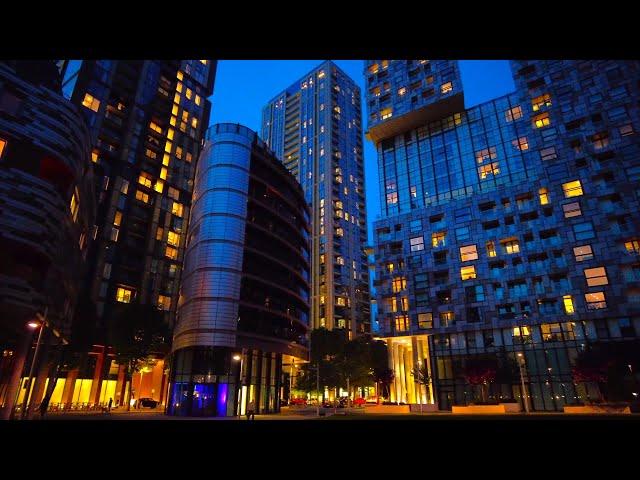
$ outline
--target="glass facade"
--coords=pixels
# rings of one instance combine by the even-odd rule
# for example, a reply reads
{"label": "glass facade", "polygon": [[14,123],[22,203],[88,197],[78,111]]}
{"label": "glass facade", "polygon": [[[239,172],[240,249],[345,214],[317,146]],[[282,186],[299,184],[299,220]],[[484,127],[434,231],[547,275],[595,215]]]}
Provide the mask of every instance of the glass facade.
{"label": "glass facade", "polygon": [[176,415],[203,416],[230,416],[243,414],[249,401],[255,401],[258,413],[279,412],[284,359],[292,365],[291,359],[306,360],[308,355],[306,334],[309,320],[309,214],[302,190],[295,179],[253,131],[237,124],[216,124],[207,131],[206,142],[196,170],[194,193],[176,323],[174,333],[168,414]]}
{"label": "glass facade", "polygon": [[[381,336],[415,362],[427,361],[433,376],[434,399],[442,410],[470,402],[479,395],[464,375],[477,359],[488,355],[496,361],[498,375],[486,392],[492,400],[523,400],[522,382],[533,410],[562,410],[563,406],[597,398],[596,384],[574,384],[571,372],[577,354],[592,342],[637,340],[640,320],[633,269],[638,260],[636,250],[627,248],[639,235],[638,225],[632,219],[640,207],[640,148],[637,140],[640,63],[633,61],[512,61],[517,90],[513,93],[469,109],[445,110],[441,117],[376,140],[380,175],[383,218],[374,224],[377,302]],[[397,401],[416,402],[401,371],[396,371],[398,387],[392,394]],[[429,343],[420,356],[417,349],[400,343],[408,334]],[[409,312],[395,312],[390,306],[407,296]],[[389,70],[408,68],[405,61],[388,61]],[[370,119],[369,131],[384,127]],[[409,325],[400,317],[409,314]],[[374,91],[367,100],[376,100]]]}
{"label": "glass facade", "polygon": [[262,137],[286,167],[301,184],[312,213],[311,297],[312,327],[344,328],[353,335],[370,331],[368,271],[367,257],[362,247],[366,242],[366,206],[365,202],[360,89],[348,76],[331,61],[323,63],[269,102],[262,110]]}

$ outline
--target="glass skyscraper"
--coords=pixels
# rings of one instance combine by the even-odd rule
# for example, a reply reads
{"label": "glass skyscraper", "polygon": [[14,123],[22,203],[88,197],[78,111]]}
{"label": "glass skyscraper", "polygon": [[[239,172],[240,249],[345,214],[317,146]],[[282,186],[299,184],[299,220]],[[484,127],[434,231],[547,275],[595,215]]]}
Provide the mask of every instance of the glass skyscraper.
{"label": "glass skyscraper", "polygon": [[363,248],[367,239],[362,137],[360,88],[330,60],[323,63],[275,97],[262,110],[262,137],[302,186],[306,200],[312,211],[311,327],[344,328],[351,336],[370,332],[368,270],[367,257]]}
{"label": "glass skyscraper", "polygon": [[[637,134],[640,124],[638,111],[640,63],[635,61],[512,61],[516,92],[465,110],[457,63],[448,61],[371,61],[365,65],[370,138],[377,144],[383,218],[374,224],[377,300],[381,333],[390,347],[390,363],[396,374],[391,400],[412,403],[435,401],[441,410],[470,402],[475,392],[466,380],[470,366],[479,358],[495,357],[500,372],[488,388],[491,399],[524,401],[525,396],[533,410],[562,410],[563,406],[598,397],[598,387],[590,382],[575,384],[571,370],[579,353],[594,342],[637,342],[640,329],[639,199],[640,149]],[[433,380],[427,392],[418,387],[409,373],[418,362],[428,365]]]}

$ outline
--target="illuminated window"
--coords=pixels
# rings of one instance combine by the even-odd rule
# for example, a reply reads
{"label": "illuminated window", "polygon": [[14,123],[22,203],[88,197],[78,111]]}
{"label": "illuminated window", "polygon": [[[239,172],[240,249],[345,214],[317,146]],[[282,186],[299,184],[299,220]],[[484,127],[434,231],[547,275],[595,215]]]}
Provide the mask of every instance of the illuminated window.
{"label": "illuminated window", "polygon": [[115,226],[119,226],[121,225],[122,213],[123,212],[117,211],[116,210],[113,223]]}
{"label": "illuminated window", "polygon": [[100,104],[99,100],[88,93],[85,93],[85,96],[82,102],[82,105],[92,110],[92,111],[97,112],[99,108]]}
{"label": "illuminated window", "polygon": [[419,237],[410,238],[410,249],[412,252],[424,250],[424,240],[423,236],[419,236]]}
{"label": "illuminated window", "polygon": [[533,99],[532,100],[532,109],[534,112],[545,106],[551,106],[551,96],[547,93],[544,94]]}
{"label": "illuminated window", "polygon": [[178,254],[178,250],[177,249],[170,246],[167,246],[165,252],[165,256],[173,260],[177,259]]}
{"label": "illuminated window", "polygon": [[513,146],[517,149],[521,151],[525,151],[528,150],[529,146],[528,142],[527,137],[520,137],[517,139],[512,141]]}
{"label": "illuminated window", "polygon": [[73,221],[76,222],[77,220],[79,209],[79,196],[77,187],[76,187],[72,195],[70,203],[70,211]]}
{"label": "illuminated window", "polygon": [[157,240],[161,241],[163,238],[163,232],[164,232],[163,228],[157,228],[156,235],[156,240]]}
{"label": "illuminated window", "polygon": [[462,262],[470,261],[478,259],[478,255],[476,245],[472,245],[467,246],[463,247],[460,247],[460,256]]}
{"label": "illuminated window", "polygon": [[339,265],[344,265],[344,258],[341,256],[337,256],[336,259],[336,263]]}
{"label": "illuminated window", "polygon": [[419,313],[418,316],[418,328],[421,329],[428,329],[433,328],[433,314],[430,312],[426,313]]}
{"label": "illuminated window", "polygon": [[550,120],[549,115],[548,113],[544,113],[533,117],[533,122],[536,128],[541,128],[550,125]]}
{"label": "illuminated window", "polygon": [[564,295],[563,298],[563,302],[565,313],[569,315],[575,313],[575,309],[572,297],[571,295]]}
{"label": "illuminated window", "polygon": [[393,293],[397,293],[401,291],[406,289],[406,277],[395,277],[392,281],[392,289]]}
{"label": "illuminated window", "polygon": [[198,107],[201,103],[201,97],[198,95],[195,96],[195,102],[197,106],[198,104]]}
{"label": "illuminated window", "polygon": [[607,308],[606,300],[604,292],[594,292],[585,294],[585,298],[586,304],[588,310],[605,309]]}
{"label": "illuminated window", "polygon": [[538,193],[539,195],[539,200],[541,205],[547,205],[549,202],[548,190],[545,188],[541,188]]}
{"label": "illuminated window", "polygon": [[160,176],[161,179],[165,180],[167,179],[168,169],[165,167],[161,167],[161,171]]}
{"label": "illuminated window", "polygon": [[166,311],[170,310],[171,302],[171,297],[163,295],[159,295],[157,304],[161,309]]}
{"label": "illuminated window", "polygon": [[583,192],[580,180],[573,181],[562,184],[563,191],[566,199],[567,198],[583,195]]}
{"label": "illuminated window", "polygon": [[476,159],[479,164],[483,163],[486,160],[498,158],[497,157],[496,147],[490,147],[489,148],[483,149],[476,152]]}
{"label": "illuminated window", "polygon": [[574,202],[567,204],[563,205],[563,209],[564,215],[565,218],[569,218],[582,215],[580,206],[579,202]]}
{"label": "illuminated window", "polygon": [[186,91],[186,95],[187,99],[191,99],[193,95],[193,91],[189,88],[187,88]]}
{"label": "illuminated window", "polygon": [[406,91],[406,87],[402,87],[398,89],[397,93],[400,97],[401,96],[405,95]]}
{"label": "illuminated window", "polygon": [[148,188],[151,188],[152,184],[152,176],[144,172],[143,172],[139,175],[138,182],[138,183]]}
{"label": "illuminated window", "polygon": [[444,94],[445,94],[452,91],[453,88],[452,83],[453,82],[447,82],[441,85],[441,93]]}
{"label": "illuminated window", "polygon": [[389,118],[392,116],[392,108],[390,107],[383,109],[380,111],[380,115],[382,120]]}
{"label": "illuminated window", "polygon": [[171,153],[172,145],[172,143],[168,141],[167,141],[165,145],[165,152],[170,153]]}
{"label": "illuminated window", "polygon": [[409,310],[409,302],[408,297],[401,297],[401,310],[405,312]]}
{"label": "illuminated window", "polygon": [[394,269],[394,263],[392,262],[388,262],[386,265],[386,271],[389,273],[393,273]]}
{"label": "illuminated window", "polygon": [[182,159],[183,153],[183,149],[181,147],[177,146],[176,148],[175,155],[178,159]]}
{"label": "illuminated window", "polygon": [[337,236],[342,237],[344,234],[343,228],[339,227],[340,228],[336,228],[335,233]]}
{"label": "illuminated window", "polygon": [[488,241],[486,244],[486,248],[488,256],[490,257],[494,257],[497,255],[495,247],[495,243],[492,241]]}
{"label": "illuminated window", "polygon": [[134,291],[133,290],[121,287],[117,287],[116,297],[116,301],[123,303],[130,303],[134,295]]}
{"label": "illuminated window", "polygon": [[475,266],[472,265],[470,266],[461,267],[460,272],[461,278],[462,280],[475,279],[476,275]]}
{"label": "illuminated window", "polygon": [[398,196],[397,192],[387,193],[387,204],[389,205],[396,204],[398,201]]}
{"label": "illuminated window", "polygon": [[119,229],[114,227],[112,227],[110,236],[110,240],[116,242],[118,241],[119,233]]}
{"label": "illuminated window", "polygon": [[627,253],[632,254],[640,254],[640,240],[634,240],[626,241],[624,245]]}
{"label": "illuminated window", "polygon": [[173,214],[179,217],[182,217],[183,215],[184,206],[183,205],[179,203],[174,201],[172,207],[172,214]]}
{"label": "illuminated window", "polygon": [[154,186],[154,190],[159,193],[163,193],[164,183],[162,180],[156,180],[156,182]]}
{"label": "illuminated window", "polygon": [[584,261],[592,259],[594,257],[591,245],[584,245],[573,248],[574,256],[576,261]]}
{"label": "illuminated window", "polygon": [[591,140],[595,149],[601,149],[607,147],[609,144],[609,136],[607,132],[602,132],[596,134],[591,137]]}
{"label": "illuminated window", "polygon": [[481,180],[485,179],[490,176],[496,176],[500,173],[499,162],[494,162],[489,164],[478,167],[478,173]]}
{"label": "illuminated window", "polygon": [[179,71],[177,73],[177,79],[179,80],[183,80],[184,74],[183,76],[183,72]]}
{"label": "illuminated window", "polygon": [[511,241],[507,241],[501,242],[501,244],[503,249],[506,254],[511,254],[518,253],[519,251],[519,241],[517,240],[509,240]]}
{"label": "illuminated window", "polygon": [[[2,158],[2,155],[7,143],[5,139],[0,138],[0,158]],[[93,161],[97,161],[97,159]]]}
{"label": "illuminated window", "polygon": [[191,121],[191,125],[193,128],[197,128],[198,122],[198,121],[197,117],[193,117]]}
{"label": "illuminated window", "polygon": [[520,342],[526,342],[530,337],[530,331],[528,327],[529,326],[524,326],[520,327],[514,327],[512,331],[512,337]]}
{"label": "illuminated window", "polygon": [[129,183],[128,181],[123,179],[121,185],[120,189],[121,193],[125,195],[128,193],[128,189]]}
{"label": "illuminated window", "polygon": [[401,332],[408,331],[409,329],[409,319],[408,315],[397,315],[395,318],[395,329],[397,332]]}
{"label": "illuminated window", "polygon": [[374,74],[378,72],[379,68],[379,65],[376,63],[370,66],[369,65],[368,71],[370,74]]}
{"label": "illuminated window", "polygon": [[446,245],[446,232],[434,232],[436,233],[432,233],[432,247],[435,248],[442,247]]}
{"label": "illuminated window", "polygon": [[93,163],[97,163],[99,160],[99,151],[94,149],[91,154],[91,158]]}
{"label": "illuminated window", "polygon": [[171,231],[168,232],[168,237],[167,242],[168,244],[174,246],[178,246],[180,241],[180,236],[178,233]]}
{"label": "illuminated window", "polygon": [[439,317],[440,321],[440,325],[441,327],[445,327],[450,325],[454,322],[455,318],[454,312],[450,311],[445,311],[447,312],[440,312]]}
{"label": "illuminated window", "polygon": [[595,267],[597,268],[585,269],[584,273],[588,287],[589,286],[593,286],[608,285],[608,279],[605,267]]}
{"label": "illuminated window", "polygon": [[162,128],[157,124],[155,122],[151,121],[149,127],[152,130],[158,133],[162,134],[163,132]]}
{"label": "illuminated window", "polygon": [[346,306],[346,299],[343,297],[336,297],[336,305],[341,306]]}
{"label": "illuminated window", "polygon": [[506,121],[509,122],[516,120],[522,117],[522,110],[520,106],[515,106],[505,112]]}
{"label": "illuminated window", "polygon": [[145,203],[149,203],[149,196],[148,194],[141,191],[142,190],[137,190],[136,193],[136,199],[141,201]]}

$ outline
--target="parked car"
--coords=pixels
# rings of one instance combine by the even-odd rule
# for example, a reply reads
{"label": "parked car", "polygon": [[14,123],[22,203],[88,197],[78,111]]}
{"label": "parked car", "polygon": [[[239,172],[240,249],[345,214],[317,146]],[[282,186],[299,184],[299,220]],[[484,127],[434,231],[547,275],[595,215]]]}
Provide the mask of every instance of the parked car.
{"label": "parked car", "polygon": [[159,402],[151,398],[142,398],[138,401],[140,402],[140,407],[145,408],[156,408]]}
{"label": "parked car", "polygon": [[354,399],[353,404],[356,406],[363,406],[366,402],[367,401],[363,398],[361,397]]}
{"label": "parked car", "polygon": [[291,404],[289,405],[297,405],[306,406],[307,404],[307,400],[304,398],[291,398],[289,403]]}

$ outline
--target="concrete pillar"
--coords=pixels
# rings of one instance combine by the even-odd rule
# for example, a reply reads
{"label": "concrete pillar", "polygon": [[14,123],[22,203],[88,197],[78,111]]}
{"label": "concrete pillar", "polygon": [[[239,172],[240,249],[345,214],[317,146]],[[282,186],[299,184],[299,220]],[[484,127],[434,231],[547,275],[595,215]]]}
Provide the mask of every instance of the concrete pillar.
{"label": "concrete pillar", "polygon": [[79,368],[76,368],[68,372],[63,391],[62,398],[62,402],[66,407],[70,407],[71,403],[73,402],[73,398],[76,380],[79,374]]}
{"label": "concrete pillar", "polygon": [[100,403],[100,396],[103,377],[105,360],[106,360],[106,347],[102,346],[99,351],[97,356],[89,398],[89,403],[96,404]]}
{"label": "concrete pillar", "polygon": [[122,365],[118,365],[118,374],[115,392],[115,396],[114,401],[116,405],[123,405],[125,401],[126,388],[125,377],[126,366]]}
{"label": "concrete pillar", "polygon": [[4,408],[0,408],[0,420],[10,420],[18,395],[19,389],[26,360],[27,354],[32,343],[32,331],[27,332],[25,332],[24,339],[15,353],[16,357],[15,356],[12,372],[9,380],[6,399]]}

